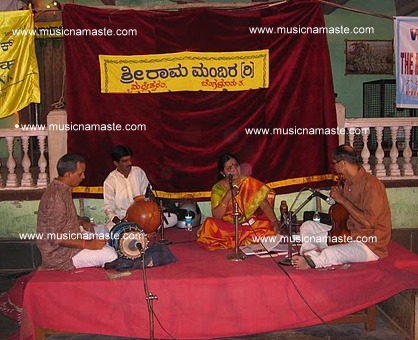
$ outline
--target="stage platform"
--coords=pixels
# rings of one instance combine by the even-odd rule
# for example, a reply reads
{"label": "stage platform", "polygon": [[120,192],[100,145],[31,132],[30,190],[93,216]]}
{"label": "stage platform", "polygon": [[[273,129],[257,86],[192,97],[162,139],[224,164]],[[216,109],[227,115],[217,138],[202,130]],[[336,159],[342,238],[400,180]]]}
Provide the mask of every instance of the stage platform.
{"label": "stage platform", "polygon": [[[418,256],[395,243],[390,243],[390,257],[376,262],[336,266],[332,269],[299,271],[291,267],[283,267],[276,264],[281,258],[259,258],[252,256],[241,262],[228,261],[226,257],[232,250],[210,252],[199,248],[196,242],[195,228],[192,233],[181,229],[172,228],[166,231],[166,238],[173,241],[169,248],[179,261],[168,265],[146,269],[149,290],[159,298],[153,302],[155,314],[164,329],[155,321],[155,337],[161,339],[171,338],[182,339],[206,339],[254,334],[310,326],[332,321],[374,305],[404,290],[418,288]],[[49,271],[37,271],[26,286],[23,302],[23,315],[20,339],[34,339],[45,330],[65,332],[98,334],[142,338],[149,338],[148,310],[144,290],[142,271],[137,269],[126,276],[115,279],[112,272],[97,268],[90,268],[67,272]]]}

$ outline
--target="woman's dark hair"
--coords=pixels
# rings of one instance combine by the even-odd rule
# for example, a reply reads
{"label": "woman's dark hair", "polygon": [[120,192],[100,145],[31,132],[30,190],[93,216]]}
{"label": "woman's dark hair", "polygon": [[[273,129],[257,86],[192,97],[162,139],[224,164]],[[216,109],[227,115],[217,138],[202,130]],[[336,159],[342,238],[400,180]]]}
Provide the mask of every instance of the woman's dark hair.
{"label": "woman's dark hair", "polygon": [[77,154],[72,154],[70,153],[63,156],[58,160],[57,167],[57,172],[60,177],[64,176],[66,172],[74,173],[77,168],[77,163],[80,163],[85,164],[85,159],[81,156]]}
{"label": "woman's dark hair", "polygon": [[222,173],[224,171],[225,163],[232,159],[236,160],[239,165],[240,163],[238,159],[234,154],[230,153],[226,153],[220,157],[217,164],[218,168],[218,180],[219,180],[225,177]]}
{"label": "woman's dark hair", "polygon": [[336,161],[341,161],[343,160],[351,164],[355,164],[360,165],[362,164],[362,160],[359,154],[349,145],[339,145],[334,152],[333,159]]}
{"label": "woman's dark hair", "polygon": [[116,162],[119,162],[122,157],[128,156],[132,156],[132,151],[129,147],[122,145],[117,145],[112,148],[111,153],[112,160]]}

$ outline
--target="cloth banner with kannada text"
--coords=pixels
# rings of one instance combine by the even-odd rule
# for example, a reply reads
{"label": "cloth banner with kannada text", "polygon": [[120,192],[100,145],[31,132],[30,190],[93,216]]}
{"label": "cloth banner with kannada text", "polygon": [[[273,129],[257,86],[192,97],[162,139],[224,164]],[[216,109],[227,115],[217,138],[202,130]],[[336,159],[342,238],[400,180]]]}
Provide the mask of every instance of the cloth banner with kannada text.
{"label": "cloth banner with kannada text", "polygon": [[37,61],[35,51],[34,35],[32,34],[34,27],[33,15],[31,11],[26,10],[16,11],[0,12],[0,118],[6,117],[25,107],[32,102],[39,103],[40,99],[39,76]]}
{"label": "cloth banner with kannada text", "polygon": [[[110,156],[111,146],[119,144],[129,145],[134,151],[133,162],[144,169],[154,189],[167,198],[183,197],[188,192],[197,197],[208,197],[211,188],[217,179],[217,159],[225,152],[236,153],[247,173],[279,190],[289,185],[298,185],[319,187],[331,172],[332,153],[337,144],[337,134],[315,133],[296,134],[296,129],[336,129],[335,105],[328,46],[325,34],[255,34],[250,28],[286,26],[325,27],[321,2],[310,0],[295,0],[266,9],[262,6],[248,9],[226,10],[203,8],[181,9],[174,11],[107,10],[70,4],[63,5],[63,29],[88,29],[137,30],[138,36],[64,36],[67,72],[67,108],[69,124],[100,124],[105,127],[117,123],[121,128],[117,131],[102,130],[98,131],[68,131],[68,151],[84,154],[87,161],[86,178],[76,192],[81,193],[98,193],[108,173],[114,169]],[[260,89],[241,91],[188,91],[134,94],[101,92],[100,55],[126,56],[149,55],[184,52],[188,51],[218,53],[269,50],[269,87]],[[134,124],[141,124],[147,129],[135,130]],[[276,127],[288,133],[275,133]]]}
{"label": "cloth banner with kannada text", "polygon": [[99,56],[101,72],[101,93],[128,93],[133,94],[184,91],[240,91],[252,89],[268,88],[268,50],[263,51],[253,51],[222,53],[185,52],[155,55],[135,56],[113,56],[103,55]]}
{"label": "cloth banner with kannada text", "polygon": [[396,106],[399,108],[418,108],[418,17],[396,17],[394,21],[395,39],[396,80],[397,85],[396,94]]}

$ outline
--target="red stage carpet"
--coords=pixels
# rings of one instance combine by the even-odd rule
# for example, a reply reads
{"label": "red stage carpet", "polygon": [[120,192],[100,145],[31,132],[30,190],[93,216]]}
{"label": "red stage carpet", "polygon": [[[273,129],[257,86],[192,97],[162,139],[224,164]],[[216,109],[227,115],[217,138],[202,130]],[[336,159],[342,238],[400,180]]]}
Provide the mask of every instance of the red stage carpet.
{"label": "red stage carpet", "polygon": [[[180,261],[165,266],[147,269],[149,290],[159,298],[154,303],[155,313],[163,326],[176,339],[203,339],[251,334],[322,324],[321,319],[328,321],[342,317],[384,300],[404,290],[418,288],[418,256],[394,243],[390,244],[390,257],[373,263],[353,264],[347,269],[338,266],[333,270],[314,270],[298,271],[291,267],[280,267],[272,259],[248,258],[242,262],[231,262],[225,258],[232,251],[221,251],[211,252],[200,249],[195,242],[195,231],[191,233],[184,230],[172,229],[165,233],[167,238],[176,242],[169,248]],[[24,294],[21,339],[34,339],[36,327],[61,331],[145,338],[149,337],[148,313],[141,270],[134,271],[128,276],[111,281],[105,269],[92,268],[70,272],[44,271],[37,272],[28,283]],[[155,320],[155,338],[171,338],[162,329]]]}

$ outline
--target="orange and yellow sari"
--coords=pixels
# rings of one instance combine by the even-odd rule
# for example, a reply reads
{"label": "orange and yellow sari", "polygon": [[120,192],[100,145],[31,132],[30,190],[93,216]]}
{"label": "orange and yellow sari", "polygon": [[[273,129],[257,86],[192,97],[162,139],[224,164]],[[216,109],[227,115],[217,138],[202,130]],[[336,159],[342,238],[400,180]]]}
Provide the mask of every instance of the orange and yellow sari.
{"label": "orange and yellow sari", "polygon": [[[247,245],[251,243],[258,243],[257,237],[268,236],[275,234],[273,226],[261,210],[260,205],[266,199],[271,202],[268,196],[272,193],[271,189],[263,183],[256,179],[251,177],[242,177],[238,184],[239,190],[236,199],[241,215],[239,219],[239,246]],[[233,223],[233,210],[232,201],[230,201],[222,220],[208,217],[198,231],[197,236],[197,241],[199,246],[208,250],[227,249],[235,247],[235,227]],[[213,186],[211,194],[211,203],[212,207],[218,206],[229,189],[224,187],[219,181]]]}

